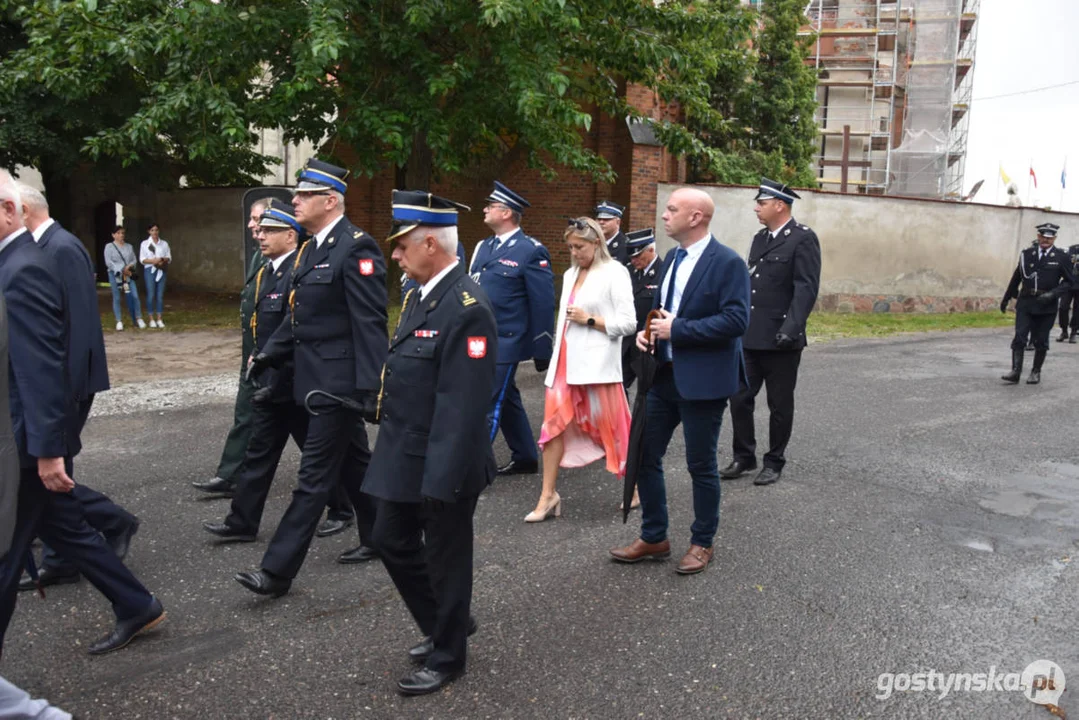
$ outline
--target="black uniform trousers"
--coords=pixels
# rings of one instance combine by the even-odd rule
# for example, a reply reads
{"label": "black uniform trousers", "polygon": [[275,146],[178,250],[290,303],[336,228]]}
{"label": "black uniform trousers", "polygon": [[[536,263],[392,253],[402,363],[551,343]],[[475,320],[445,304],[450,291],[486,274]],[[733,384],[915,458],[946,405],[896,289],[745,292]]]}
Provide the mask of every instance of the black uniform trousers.
{"label": "black uniform trousers", "polygon": [[303,448],[297,482],[291,502],[276,531],[262,560],[261,568],[276,576],[290,580],[297,575],[304,560],[328,498],[338,483],[342,485],[354,508],[361,542],[370,547],[371,528],[374,520],[373,499],[362,493],[360,487],[370,459],[370,452],[364,423],[361,417],[334,404],[315,408],[320,414],[309,417],[307,434]]}
{"label": "black uniform trousers", "polygon": [[756,465],[756,445],[754,419],[755,399],[762,386],[766,387],[768,408],[770,412],[769,427],[769,449],[763,458],[763,465],[781,472],[785,464],[785,449],[792,433],[794,410],[794,394],[802,349],[785,351],[777,350],[744,350],[748,387],[732,397],[730,402],[733,436],[733,459]]}
{"label": "black uniform trousers", "polygon": [[[255,433],[254,413],[252,398],[258,386],[241,376],[234,406],[234,422],[228,433],[225,445],[216,474],[218,478],[238,483],[242,476],[248,476],[243,466],[248,448]],[[331,493],[327,502],[328,518],[347,521],[352,518],[353,510],[348,496],[344,489],[335,487]],[[299,408],[298,412],[306,415],[306,411]],[[276,469],[276,459],[274,465]]]}
{"label": "black uniform trousers", "polygon": [[423,634],[432,637],[434,649],[426,662],[427,669],[445,672],[459,671],[465,664],[473,575],[473,517],[479,495],[451,503],[428,499],[420,503],[405,503],[379,500],[373,535],[374,545],[401,596]]}
{"label": "black uniform trousers", "polygon": [[1073,332],[1079,332],[1079,290],[1074,290],[1068,292],[1061,297],[1059,301],[1059,324],[1062,331],[1070,329]]}
{"label": "black uniform trousers", "polygon": [[[105,495],[78,482],[70,493],[82,506],[85,519],[89,525],[107,538],[116,537],[128,531],[137,520],[135,516],[118,505]],[[59,574],[67,575],[76,572],[74,566],[58,555],[49,545],[45,544],[42,557],[42,569],[47,568]],[[95,396],[91,395],[86,399],[78,402],[78,432],[80,436],[89,415]],[[65,465],[68,476],[75,480],[72,459],[67,459]]]}
{"label": "black uniform trousers", "polygon": [[[1048,304],[1047,313],[1043,307],[1046,303],[1037,304],[1033,302],[1029,304],[1017,303],[1016,310],[1015,335],[1011,344],[1011,350],[1025,350],[1028,335],[1036,350],[1048,350],[1050,334],[1052,330],[1055,317],[1051,302]],[[1040,312],[1031,312],[1030,305]]]}
{"label": "black uniform trousers", "polygon": [[36,470],[23,468],[20,472],[18,506],[11,549],[0,561],[0,648],[15,607],[17,587],[23,569],[27,551],[33,538],[38,536],[74,565],[111,603],[118,620],[129,619],[147,610],[153,597],[116,556],[99,533],[87,524],[81,505],[71,493],[54,493],[45,488]]}
{"label": "black uniform trousers", "polygon": [[[225,523],[231,528],[256,534],[259,528],[264,508],[281,457],[290,435],[302,452],[306,440],[309,417],[307,411],[291,402],[277,403],[255,403],[252,415],[252,433],[241,469],[236,479],[237,488]],[[335,489],[335,493],[343,494],[339,484]]]}

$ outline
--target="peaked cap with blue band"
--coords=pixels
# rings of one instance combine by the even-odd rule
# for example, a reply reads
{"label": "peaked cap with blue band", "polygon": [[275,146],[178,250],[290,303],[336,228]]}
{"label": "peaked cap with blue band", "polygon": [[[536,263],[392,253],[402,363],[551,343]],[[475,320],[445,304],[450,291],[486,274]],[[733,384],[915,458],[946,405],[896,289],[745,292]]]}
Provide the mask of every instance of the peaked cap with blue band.
{"label": "peaked cap with blue band", "polygon": [[510,189],[499,181],[495,181],[493,190],[490,195],[486,198],[486,203],[500,203],[519,213],[523,213],[525,208],[531,207],[530,203],[520,195]]}
{"label": "peaked cap with blue band", "polygon": [[608,200],[605,200],[594,207],[594,215],[596,219],[621,219],[626,207]]}
{"label": "peaked cap with blue band", "polygon": [[627,238],[626,246],[631,257],[638,255],[650,246],[655,243],[655,235],[653,227],[630,232],[626,234]]}
{"label": "peaked cap with blue band", "polygon": [[457,225],[458,210],[470,211],[468,206],[422,191],[392,190],[392,224],[389,239],[391,240],[405,234],[418,226],[435,226],[444,227]]}
{"label": "peaked cap with blue band", "polygon": [[297,186],[295,192],[316,192],[330,190],[345,194],[347,190],[345,179],[348,175],[348,170],[313,158],[308,160],[299,173]]}
{"label": "peaked cap with blue band", "polygon": [[1039,235],[1045,237],[1056,237],[1059,230],[1059,225],[1052,223],[1043,223],[1035,227]]}
{"label": "peaked cap with blue band", "polygon": [[757,195],[756,194],[755,199],[770,198],[775,198],[783,201],[790,205],[796,200],[801,198],[791,188],[781,183],[762,177]]}
{"label": "peaked cap with blue band", "polygon": [[269,204],[260,217],[258,225],[264,228],[279,228],[294,229],[302,238],[304,230],[294,215],[292,206],[277,198],[271,198]]}

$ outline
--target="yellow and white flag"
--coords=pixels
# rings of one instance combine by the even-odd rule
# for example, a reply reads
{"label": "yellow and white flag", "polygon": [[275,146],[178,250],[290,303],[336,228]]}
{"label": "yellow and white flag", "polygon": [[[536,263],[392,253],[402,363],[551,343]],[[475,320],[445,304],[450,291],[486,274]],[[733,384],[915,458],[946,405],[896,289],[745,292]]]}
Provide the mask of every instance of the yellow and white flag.
{"label": "yellow and white flag", "polygon": [[1012,182],[1010,178],[1003,169],[1002,165],[998,164],[999,172],[1002,181],[1006,186]]}

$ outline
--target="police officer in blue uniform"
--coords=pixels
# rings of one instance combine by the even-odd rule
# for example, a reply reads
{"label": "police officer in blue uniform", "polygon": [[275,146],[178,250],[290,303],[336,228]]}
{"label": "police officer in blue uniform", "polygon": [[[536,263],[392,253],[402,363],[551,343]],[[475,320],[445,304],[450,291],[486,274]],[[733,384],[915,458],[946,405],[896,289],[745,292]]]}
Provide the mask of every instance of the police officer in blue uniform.
{"label": "police officer in blue uniform", "polygon": [[755,485],[769,485],[779,480],[786,461],[785,452],[793,428],[794,394],[801,355],[806,345],[806,321],[815,304],[819,289],[821,266],[820,243],[814,231],[791,218],[791,208],[798,195],[784,184],[763,177],[755,198],[757,219],[765,226],[754,236],[748,257],[751,285],[750,321],[742,342],[749,386],[731,398],[733,461],[719,473],[725,479],[735,478],[756,467],[756,442],[754,422],[755,399],[762,386],[766,386],[769,412],[769,448],[763,457],[763,467],[754,480]]}
{"label": "police officer in blue uniform", "polygon": [[[637,322],[637,332],[643,330],[646,319],[654,304],[654,297],[659,285],[659,271],[661,264],[657,263],[654,228],[647,228],[628,233],[626,242]],[[628,390],[636,378],[633,368],[633,361],[639,353],[635,343],[635,335],[623,339],[623,386]]]}
{"label": "police officer in blue uniform", "polygon": [[498,348],[495,316],[483,290],[469,276],[455,256],[457,211],[466,207],[422,191],[393,191],[393,258],[418,286],[403,307],[402,319],[391,340],[378,410],[379,436],[362,490],[379,499],[373,534],[375,545],[391,577],[425,638],[408,652],[412,660],[423,666],[398,682],[398,691],[406,696],[433,693],[464,672],[467,638],[476,628],[470,617],[473,564],[473,517],[479,493],[494,479],[495,464],[486,425],[487,401],[494,383]]}
{"label": "police officer in blue uniform", "polygon": [[[252,432],[236,483],[237,487],[228,515],[223,522],[204,523],[204,529],[223,540],[241,542],[254,542],[265,504],[282,453],[290,435],[302,451],[307,432],[308,415],[304,407],[296,404],[293,394],[293,369],[291,361],[287,361],[278,369],[265,370],[259,377],[258,386],[252,396]],[[254,353],[262,352],[279,326],[288,320],[288,302],[299,239],[304,236],[304,230],[293,214],[293,206],[277,199],[271,199],[260,216],[258,240],[265,260],[255,278],[253,293],[253,311],[250,323]]]}
{"label": "police officer in blue uniform", "polygon": [[620,229],[625,207],[608,200],[604,200],[594,208],[594,216],[603,231],[608,250],[612,258],[629,268],[629,252],[627,244],[628,240],[627,235]]}
{"label": "police officer in blue uniform", "polygon": [[1018,383],[1022,372],[1025,344],[1028,336],[1035,349],[1032,369],[1027,381],[1028,385],[1040,383],[1040,374],[1048,348],[1049,338],[1059,299],[1076,288],[1076,280],[1068,254],[1054,245],[1059,226],[1052,223],[1037,225],[1037,245],[1022,250],[1016,268],[1000,305],[1001,312],[1005,314],[1010,298],[1017,297],[1015,333],[1012,343],[1012,370],[1001,378],[1012,385]]}
{"label": "police officer in blue uniform", "polygon": [[538,456],[536,442],[515,381],[517,363],[532,358],[537,372],[547,371],[553,350],[554,310],[554,278],[548,251],[541,243],[525,234],[520,227],[521,215],[530,204],[523,198],[496,180],[494,190],[486,199],[484,221],[495,234],[479,243],[474,252],[470,268],[471,278],[482,287],[490,301],[498,326],[498,367],[489,413],[490,439],[492,443],[500,426],[511,452],[511,460],[499,469],[499,475],[530,474],[538,472]]}
{"label": "police officer in blue uniform", "polygon": [[[1056,341],[1061,342],[1066,340],[1071,344],[1076,344],[1079,331],[1079,288],[1075,288],[1063,295],[1060,301],[1059,318],[1061,333]],[[1079,244],[1069,246],[1067,253],[1068,257],[1072,265],[1072,273],[1079,279]]]}
{"label": "police officer in blue uniform", "polygon": [[297,251],[289,297],[289,321],[283,322],[251,364],[253,377],[269,366],[282,367],[290,358],[294,364],[293,401],[312,410],[293,499],[266,551],[259,570],[236,574],[237,581],[255,593],[277,597],[287,593],[303,562],[328,497],[337,481],[343,483],[355,510],[363,550],[370,551],[369,533],[374,514],[371,499],[358,491],[371,454],[361,411],[320,395],[318,391],[351,401],[363,410],[374,412],[387,345],[387,299],[385,259],[375,239],[349,222],[344,213],[347,170],[324,162],[310,159],[301,172],[293,203],[295,217],[312,237]]}

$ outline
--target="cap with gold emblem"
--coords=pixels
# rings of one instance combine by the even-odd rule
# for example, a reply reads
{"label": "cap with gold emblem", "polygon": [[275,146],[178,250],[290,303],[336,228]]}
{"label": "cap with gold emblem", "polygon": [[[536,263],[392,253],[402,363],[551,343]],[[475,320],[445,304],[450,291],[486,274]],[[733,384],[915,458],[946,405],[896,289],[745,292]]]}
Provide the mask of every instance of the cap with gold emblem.
{"label": "cap with gold emblem", "polygon": [[347,184],[345,180],[348,174],[346,169],[313,158],[308,160],[299,173],[297,186],[295,192],[299,193],[306,192],[319,192],[327,190],[333,190],[340,193],[345,194],[347,190]]}
{"label": "cap with gold emblem", "polygon": [[422,191],[394,190],[392,196],[392,222],[389,240],[399,237],[420,226],[457,226],[458,210],[470,211],[468,206]]}
{"label": "cap with gold emblem", "polygon": [[276,198],[272,198],[259,219],[259,226],[263,228],[279,228],[292,229],[302,236],[305,232],[294,215],[292,206]]}

